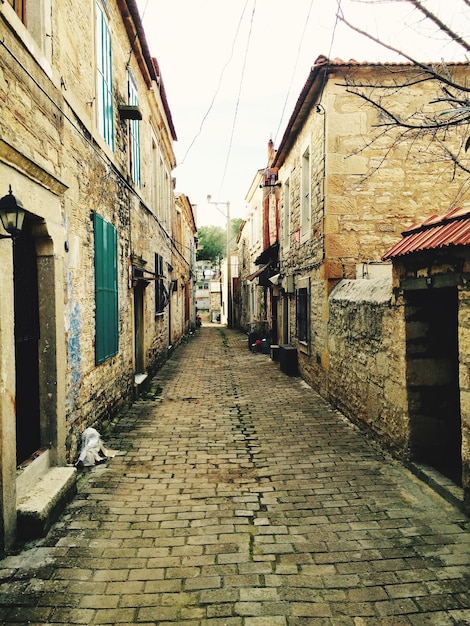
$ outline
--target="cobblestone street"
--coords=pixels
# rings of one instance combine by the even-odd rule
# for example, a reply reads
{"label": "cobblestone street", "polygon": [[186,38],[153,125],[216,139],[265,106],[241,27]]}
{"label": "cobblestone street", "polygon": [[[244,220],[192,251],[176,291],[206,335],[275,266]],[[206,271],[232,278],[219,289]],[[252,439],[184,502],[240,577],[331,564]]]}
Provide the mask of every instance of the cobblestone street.
{"label": "cobblestone street", "polygon": [[212,626],[340,626],[470,625],[470,535],[466,517],[368,439],[300,379],[284,375],[268,355],[250,353],[243,334],[222,328],[203,326],[193,339],[179,347],[153,380],[149,393],[130,408],[104,440],[108,447],[118,449],[120,454],[79,477],[79,492],[47,536],[0,562],[0,615],[2,624],[102,625],[106,624]]}

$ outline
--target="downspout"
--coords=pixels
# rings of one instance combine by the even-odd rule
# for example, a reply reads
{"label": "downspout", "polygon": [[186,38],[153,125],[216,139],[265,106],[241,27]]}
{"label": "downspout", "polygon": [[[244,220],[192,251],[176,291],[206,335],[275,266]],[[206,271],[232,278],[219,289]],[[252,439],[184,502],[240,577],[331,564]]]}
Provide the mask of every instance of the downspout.
{"label": "downspout", "polygon": [[326,247],[325,224],[325,208],[326,200],[325,196],[326,182],[326,111],[322,104],[319,103],[315,105],[315,111],[319,114],[323,116],[323,140],[322,145],[323,153],[322,157],[323,165],[322,177],[321,186],[322,184],[321,193],[321,211],[322,233],[322,256],[321,263],[325,262],[326,254]]}

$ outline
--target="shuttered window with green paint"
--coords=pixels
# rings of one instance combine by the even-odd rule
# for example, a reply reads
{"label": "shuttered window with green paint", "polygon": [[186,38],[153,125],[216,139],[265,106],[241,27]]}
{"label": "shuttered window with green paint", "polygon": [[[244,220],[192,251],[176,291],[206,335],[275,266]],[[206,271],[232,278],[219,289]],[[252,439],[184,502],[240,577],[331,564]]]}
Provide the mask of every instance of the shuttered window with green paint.
{"label": "shuttered window with green paint", "polygon": [[112,59],[111,36],[103,6],[98,1],[97,6],[96,39],[96,59],[97,81],[97,103],[98,127],[101,134],[111,150],[114,150],[114,123],[112,81]]}
{"label": "shuttered window with green paint", "polygon": [[95,333],[95,358],[98,365],[118,352],[118,280],[117,257],[117,231],[114,226],[95,213],[94,218],[95,250],[95,322],[96,326]]}

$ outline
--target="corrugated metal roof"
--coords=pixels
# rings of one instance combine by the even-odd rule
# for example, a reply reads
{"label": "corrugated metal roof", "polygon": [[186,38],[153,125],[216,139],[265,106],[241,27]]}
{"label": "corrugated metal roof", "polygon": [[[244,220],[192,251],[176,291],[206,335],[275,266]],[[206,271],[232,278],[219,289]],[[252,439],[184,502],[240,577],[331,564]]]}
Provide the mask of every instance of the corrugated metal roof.
{"label": "corrugated metal roof", "polygon": [[458,207],[453,209],[443,216],[433,215],[420,224],[415,224],[407,230],[402,233],[403,238],[381,257],[384,260],[391,259],[421,251],[438,249],[446,247],[461,246],[470,244],[470,208],[464,208]]}

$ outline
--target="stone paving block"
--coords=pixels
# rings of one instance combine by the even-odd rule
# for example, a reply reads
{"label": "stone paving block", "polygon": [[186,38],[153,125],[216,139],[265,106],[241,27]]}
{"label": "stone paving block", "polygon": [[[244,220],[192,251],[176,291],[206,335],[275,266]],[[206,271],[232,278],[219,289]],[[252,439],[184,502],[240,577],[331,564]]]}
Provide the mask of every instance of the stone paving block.
{"label": "stone paving block", "polygon": [[154,625],[156,620],[158,624],[164,624],[168,619],[172,625],[173,624],[178,623],[179,607],[158,606],[160,607],[144,607],[139,609],[137,615],[138,623],[149,620]]}
{"label": "stone paving block", "polygon": [[278,600],[278,591],[275,587],[271,588],[257,587],[250,588],[240,588],[240,602],[255,602],[273,600]]}
{"label": "stone paving block", "polygon": [[247,617],[244,621],[244,626],[286,626],[287,622],[285,616],[276,616],[272,615],[267,617]]}
{"label": "stone paving block", "polygon": [[285,615],[290,614],[291,610],[289,603],[285,603],[281,601],[274,602],[266,601],[251,601],[241,602],[242,601],[235,603],[235,611],[238,615],[242,615],[247,617],[256,616],[261,616],[265,617],[268,616]]}
{"label": "stone paving block", "polygon": [[123,569],[120,570],[116,569],[112,570],[102,569],[98,569],[93,571],[92,576],[92,580],[97,582],[104,581],[117,581],[126,580],[129,576],[129,569]]}
{"label": "stone paving block", "polygon": [[202,590],[200,594],[200,602],[204,604],[210,604],[214,605],[221,604],[233,603],[239,600],[239,589],[234,586],[230,588]]}
{"label": "stone paving block", "polygon": [[[92,609],[73,609],[59,608],[52,611],[49,621],[53,623],[69,624],[71,626],[77,624],[88,624],[92,623],[96,615],[96,611]],[[35,619],[40,619],[41,617],[40,613],[35,613]],[[26,618],[25,621],[20,623],[28,624],[28,620]],[[98,622],[104,624],[113,622]],[[47,616],[43,619],[47,620]],[[24,619],[27,616],[23,616]]]}
{"label": "stone paving block", "polygon": [[55,624],[64,626],[110,624],[174,626],[446,626],[470,623],[470,538],[467,519],[369,440],[301,380],[285,376],[270,359],[258,358],[243,348],[238,331],[205,326],[187,343],[175,350],[150,383],[162,389],[158,401],[142,398],[125,412],[106,435],[107,444],[123,453],[81,477],[78,493],[45,538],[0,562],[0,614],[5,624]]}
{"label": "stone paving block", "polygon": [[150,569],[144,568],[131,569],[128,575],[128,579],[132,581],[139,580],[147,581],[148,580],[163,580],[165,577],[166,568],[162,567]]}
{"label": "stone paving block", "polygon": [[295,602],[291,604],[291,609],[292,615],[302,617],[330,617],[332,613],[332,610],[330,605],[326,603],[318,602]]}

